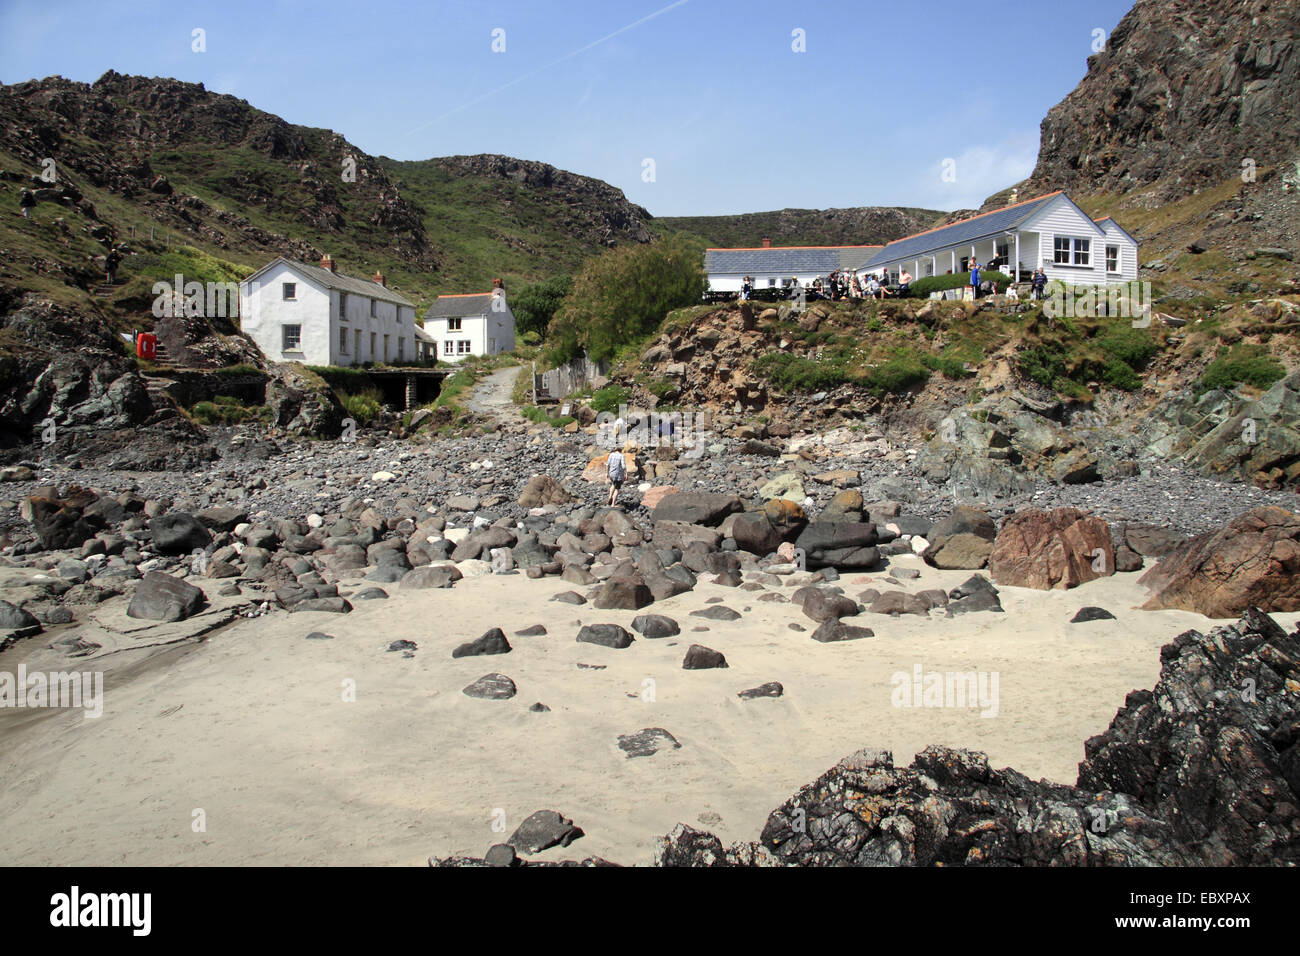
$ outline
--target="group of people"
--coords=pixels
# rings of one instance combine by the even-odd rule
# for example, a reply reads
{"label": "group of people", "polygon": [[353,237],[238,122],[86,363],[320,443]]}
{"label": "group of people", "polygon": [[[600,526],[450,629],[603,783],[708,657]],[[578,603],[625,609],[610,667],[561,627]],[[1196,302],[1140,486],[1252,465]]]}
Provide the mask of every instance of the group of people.
{"label": "group of people", "polygon": [[[972,261],[969,281],[975,300],[982,295],[996,294],[996,284],[991,280],[981,278],[981,265],[976,261]],[[1048,280],[1041,266],[1036,268],[1030,280],[1031,288],[1031,298],[1037,300],[1045,299],[1045,290]],[[1009,298],[1018,299],[1019,295],[1014,281],[1008,286],[1007,293]],[[999,260],[995,259],[984,267],[988,271],[995,269]]]}
{"label": "group of people", "polygon": [[[797,277],[793,277],[783,286],[793,298],[806,288],[819,296],[833,300],[868,298],[884,299],[887,295],[905,295],[913,278],[905,269],[899,274],[897,288],[891,289],[882,278],[870,273],[864,276],[845,270],[837,270],[824,277],[817,276],[806,287]],[[739,299],[745,302],[753,297],[755,279],[750,276],[743,276]]]}

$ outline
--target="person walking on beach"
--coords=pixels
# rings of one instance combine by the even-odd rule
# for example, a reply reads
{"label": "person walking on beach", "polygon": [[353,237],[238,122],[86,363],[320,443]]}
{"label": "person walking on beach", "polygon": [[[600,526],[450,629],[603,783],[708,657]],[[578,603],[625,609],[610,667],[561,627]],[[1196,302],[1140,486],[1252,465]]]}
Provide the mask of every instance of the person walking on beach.
{"label": "person walking on beach", "polygon": [[607,476],[611,485],[608,504],[611,508],[616,504],[619,492],[626,476],[626,464],[624,455],[617,448],[607,456]]}

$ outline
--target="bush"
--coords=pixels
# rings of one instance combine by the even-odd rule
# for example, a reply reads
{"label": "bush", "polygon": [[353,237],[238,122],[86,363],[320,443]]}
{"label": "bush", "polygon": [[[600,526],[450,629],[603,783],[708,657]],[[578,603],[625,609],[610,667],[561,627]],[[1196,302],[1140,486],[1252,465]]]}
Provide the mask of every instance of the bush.
{"label": "bush", "polygon": [[270,410],[263,406],[244,407],[239,400],[229,396],[216,396],[210,401],[202,401],[195,404],[190,410],[190,417],[199,424],[208,425],[232,425],[247,421],[269,420]]}
{"label": "bush", "polygon": [[1131,327],[1118,326],[1112,329],[1097,340],[1097,345],[1109,360],[1123,362],[1132,369],[1142,370],[1160,348],[1152,335]]}
{"label": "bush", "polygon": [[1284,366],[1261,346],[1244,344],[1233,347],[1228,353],[1218,356],[1206,369],[1200,381],[1197,391],[1201,392],[1216,388],[1229,389],[1238,384],[1245,384],[1264,390],[1287,375]]}
{"label": "bush", "polygon": [[378,415],[382,407],[382,397],[379,391],[372,386],[356,392],[339,392],[340,402],[349,417],[353,418],[358,424],[365,425],[373,421]]}
{"label": "bush", "polygon": [[591,408],[598,413],[605,412],[616,412],[620,405],[624,405],[631,399],[629,390],[621,386],[612,384],[594,392],[589,403]]}
{"label": "bush", "polygon": [[895,356],[865,374],[860,383],[876,396],[891,393],[895,394],[904,392],[916,385],[924,384],[929,379],[929,371],[923,361],[913,352],[900,350]]}
{"label": "bush", "polygon": [[834,361],[816,361],[782,352],[769,352],[758,358],[753,365],[753,370],[786,392],[817,391],[833,388],[845,382],[848,377],[843,365]]}
{"label": "bush", "polygon": [[[961,288],[969,285],[969,271],[948,275],[927,277],[915,280],[909,284],[908,297],[927,298],[933,292]],[[998,292],[1003,292],[1011,281],[1008,275],[998,271],[981,270],[981,281],[993,281]]]}
{"label": "bush", "polygon": [[[570,276],[558,276],[525,287],[510,297],[510,308],[515,317],[517,329],[523,333],[526,344],[537,343],[572,288],[573,282]],[[526,339],[530,333],[535,337],[531,343]]]}
{"label": "bush", "polygon": [[1045,387],[1054,388],[1057,381],[1064,375],[1066,363],[1064,351],[1061,346],[1044,343],[1030,347],[1022,351],[1017,358],[1017,366],[1020,374]]}
{"label": "bush", "polygon": [[587,261],[574,279],[573,286],[548,326],[547,363],[559,366],[586,350],[593,359],[611,358],[621,345],[639,340],[657,329],[671,310],[700,302],[707,282],[702,270],[703,244],[679,234],[647,244],[617,247]]}
{"label": "bush", "polygon": [[926,355],[922,360],[926,368],[939,372],[949,379],[956,380],[973,376],[975,373],[966,369],[963,362],[953,357]]}
{"label": "bush", "polygon": [[1106,364],[1101,379],[1107,384],[1126,391],[1133,391],[1139,388],[1142,383],[1141,379],[1129,364],[1120,359],[1113,359]]}

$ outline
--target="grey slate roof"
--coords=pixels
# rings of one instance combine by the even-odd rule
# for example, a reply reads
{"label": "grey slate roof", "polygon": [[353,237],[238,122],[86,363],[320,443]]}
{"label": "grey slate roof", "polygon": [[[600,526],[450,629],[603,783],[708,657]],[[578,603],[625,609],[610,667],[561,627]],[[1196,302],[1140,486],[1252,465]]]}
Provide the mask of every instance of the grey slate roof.
{"label": "grey slate roof", "polygon": [[492,292],[481,294],[447,295],[438,297],[425,314],[426,323],[430,318],[465,317],[485,314],[491,310]]}
{"label": "grey slate roof", "polygon": [[370,280],[357,278],[285,258],[279,257],[245,281],[249,281],[278,261],[282,261],[327,288],[414,308],[414,304],[401,295],[386,287]]}
{"label": "grey slate roof", "polygon": [[880,246],[866,246],[824,247],[805,246],[799,247],[741,248],[718,248],[705,250],[705,273],[710,274],[737,274],[786,276],[802,273],[826,274],[841,269],[855,269],[869,258]]}
{"label": "grey slate roof", "polygon": [[927,253],[935,249],[973,241],[1015,229],[1062,193],[1058,191],[1053,193],[921,233],[893,241],[880,250],[866,263],[867,267]]}

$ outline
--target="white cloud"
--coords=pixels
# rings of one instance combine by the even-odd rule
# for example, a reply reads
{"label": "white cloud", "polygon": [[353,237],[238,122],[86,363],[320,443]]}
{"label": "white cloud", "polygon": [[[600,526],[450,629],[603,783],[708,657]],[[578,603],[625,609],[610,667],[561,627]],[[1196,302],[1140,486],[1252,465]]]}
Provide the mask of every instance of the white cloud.
{"label": "white cloud", "polygon": [[[1035,166],[1038,149],[1037,135],[1020,134],[991,145],[979,144],[969,146],[959,153],[934,159],[924,167],[913,186],[920,206],[946,209],[977,208],[989,196],[1026,178]],[[949,171],[947,178],[952,181],[945,181],[945,170]]]}

